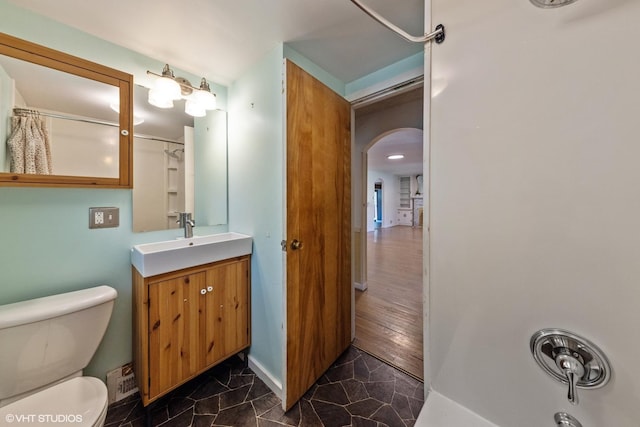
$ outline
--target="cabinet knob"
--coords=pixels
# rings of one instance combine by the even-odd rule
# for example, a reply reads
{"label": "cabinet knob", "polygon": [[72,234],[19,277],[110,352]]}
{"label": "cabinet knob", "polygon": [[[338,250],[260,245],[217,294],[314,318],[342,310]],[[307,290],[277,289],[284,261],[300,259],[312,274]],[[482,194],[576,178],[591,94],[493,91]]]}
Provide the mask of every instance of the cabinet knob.
{"label": "cabinet knob", "polygon": [[203,288],[203,290],[202,288],[200,292],[203,296],[204,295],[207,293],[207,290]]}
{"label": "cabinet knob", "polygon": [[209,292],[213,291],[213,286],[208,286],[207,289],[208,293]]}

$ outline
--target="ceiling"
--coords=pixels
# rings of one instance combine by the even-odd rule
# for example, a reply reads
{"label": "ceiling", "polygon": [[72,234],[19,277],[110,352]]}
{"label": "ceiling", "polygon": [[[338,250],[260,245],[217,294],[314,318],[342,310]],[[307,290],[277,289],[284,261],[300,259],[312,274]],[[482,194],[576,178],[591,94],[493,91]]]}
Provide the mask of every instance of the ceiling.
{"label": "ceiling", "polygon": [[[75,28],[197,75],[204,75],[220,84],[230,84],[280,42],[285,42],[294,49],[345,83],[352,81],[423,50],[421,45],[408,43],[373,20],[348,0],[235,0],[192,0],[185,2],[162,0],[112,0],[105,2],[66,0],[7,0],[17,6],[28,9]],[[369,152],[370,166],[395,174],[416,174],[422,171],[422,136],[413,131],[401,131],[382,138]],[[424,0],[362,0],[366,4],[409,33],[416,35],[423,34]],[[158,112],[143,112],[139,107],[151,108],[144,101],[145,94],[136,87],[138,114],[148,122],[135,128],[137,132],[175,138],[154,128],[142,128],[153,124],[148,121]],[[357,114],[365,114],[423,95],[421,89],[361,108]],[[391,162],[385,158],[392,151],[403,151],[405,159]],[[161,124],[173,119],[167,116]]]}
{"label": "ceiling", "polygon": [[[423,131],[420,129],[399,129],[391,132],[380,139],[368,151],[368,169],[398,175],[415,175],[423,173]],[[393,160],[388,159],[387,156],[401,153],[405,158]]]}
{"label": "ceiling", "polygon": [[[375,143],[367,152],[368,168],[378,171],[401,176],[423,174],[423,129],[407,128],[400,128],[389,132],[379,139]],[[368,115],[374,115],[394,107],[417,102],[422,105],[424,87],[419,87],[386,98],[373,104],[355,110],[355,122]],[[405,156],[401,159],[391,160],[386,157],[393,154],[401,154]]]}
{"label": "ceiling", "polygon": [[[342,81],[347,83],[421,51],[423,45],[406,42],[370,18],[348,0],[191,0],[187,2],[163,0],[112,0],[108,1],[48,0],[8,0],[13,4],[33,11],[70,26],[197,75],[204,75],[220,84],[228,85],[280,42],[285,42],[297,51]],[[416,35],[423,35],[424,0],[363,0],[366,4],[409,33]]]}

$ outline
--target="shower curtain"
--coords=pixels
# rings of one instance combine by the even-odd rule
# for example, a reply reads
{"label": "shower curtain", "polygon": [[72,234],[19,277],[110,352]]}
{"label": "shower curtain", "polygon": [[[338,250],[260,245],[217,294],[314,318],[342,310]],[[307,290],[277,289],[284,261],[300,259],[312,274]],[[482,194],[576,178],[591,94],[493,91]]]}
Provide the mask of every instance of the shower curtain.
{"label": "shower curtain", "polygon": [[12,132],[7,142],[10,152],[10,172],[15,173],[38,174],[52,174],[50,143],[50,138],[45,119],[36,113],[29,113],[27,114],[12,117]]}

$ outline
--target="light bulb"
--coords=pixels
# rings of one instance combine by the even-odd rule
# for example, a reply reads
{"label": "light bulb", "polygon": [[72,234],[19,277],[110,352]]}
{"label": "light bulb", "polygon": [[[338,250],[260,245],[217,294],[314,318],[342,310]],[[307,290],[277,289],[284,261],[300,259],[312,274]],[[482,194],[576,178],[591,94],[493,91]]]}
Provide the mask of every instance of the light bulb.
{"label": "light bulb", "polygon": [[150,89],[148,95],[148,102],[152,105],[156,106],[156,107],[165,109],[173,107],[173,100],[169,98],[162,96],[162,94],[157,92],[155,89]]}
{"label": "light bulb", "polygon": [[211,92],[210,87],[208,83],[205,78],[202,77],[199,90],[195,91],[194,96],[195,100],[201,105],[201,107],[207,110],[212,110],[216,109],[216,96]]}
{"label": "light bulb", "polygon": [[212,110],[216,109],[216,96],[209,91],[201,90],[197,90],[194,95],[196,102],[200,105],[207,110]]}
{"label": "light bulb", "polygon": [[185,103],[185,112],[190,115],[194,117],[203,117],[206,115],[206,111],[198,102],[194,102],[193,100],[188,99]]}
{"label": "light bulb", "polygon": [[169,77],[159,77],[154,84],[153,90],[160,94],[160,95],[166,99],[175,100],[179,100],[181,97],[181,88],[178,82],[173,79]]}

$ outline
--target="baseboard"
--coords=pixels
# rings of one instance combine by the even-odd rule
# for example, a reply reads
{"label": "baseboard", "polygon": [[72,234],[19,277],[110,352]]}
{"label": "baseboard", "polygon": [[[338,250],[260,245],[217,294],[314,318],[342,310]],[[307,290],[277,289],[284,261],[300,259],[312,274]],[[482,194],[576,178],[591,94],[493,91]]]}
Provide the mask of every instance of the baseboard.
{"label": "baseboard", "polygon": [[368,286],[366,282],[362,283],[356,282],[354,282],[354,287],[356,290],[365,291],[368,289]]}
{"label": "baseboard", "polygon": [[282,400],[282,383],[277,379],[257,361],[249,354],[248,361],[248,365],[251,370],[276,394],[276,396]]}

